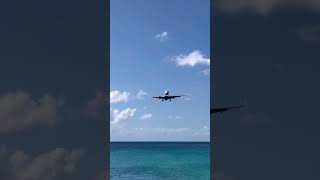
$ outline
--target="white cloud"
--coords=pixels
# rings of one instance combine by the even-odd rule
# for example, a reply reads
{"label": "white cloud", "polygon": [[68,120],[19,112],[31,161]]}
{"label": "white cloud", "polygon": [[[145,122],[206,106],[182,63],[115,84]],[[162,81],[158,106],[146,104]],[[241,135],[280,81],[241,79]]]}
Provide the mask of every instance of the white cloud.
{"label": "white cloud", "polygon": [[174,116],[170,115],[167,117],[170,119],[183,119],[183,117],[178,115]]}
{"label": "white cloud", "polygon": [[149,119],[152,118],[153,115],[150,113],[148,113],[143,115],[139,118],[143,120],[145,119]]}
{"label": "white cloud", "polygon": [[141,90],[140,89],[136,96],[137,99],[143,99],[144,97],[145,95],[146,97],[147,93],[145,91]]}
{"label": "white cloud", "polygon": [[115,110],[110,109],[111,113],[110,113],[111,115],[111,119],[110,117],[111,123],[111,124],[116,125],[117,125],[124,122],[126,120],[130,118],[131,117],[133,117],[136,111],[136,109],[127,108],[127,109],[120,111],[117,109],[113,109]]}
{"label": "white cloud", "polygon": [[203,73],[201,74],[208,76],[210,75],[210,69],[206,69],[200,72]]}
{"label": "white cloud", "polygon": [[158,34],[154,37],[157,39],[161,42],[163,42],[167,40],[168,40],[169,36],[168,32],[163,32]]}
{"label": "white cloud", "polygon": [[126,92],[127,91],[121,92],[117,90],[114,90],[110,92],[110,103],[113,104],[127,102],[129,99],[130,93]]}
{"label": "white cloud", "polygon": [[111,133],[111,141],[152,141],[156,140],[165,141],[182,141],[189,140],[187,141],[193,140],[208,141],[210,138],[210,129],[206,127],[204,128],[123,128],[123,127],[116,130]]}
{"label": "white cloud", "polygon": [[114,90],[110,92],[110,102],[111,104],[124,103],[128,102],[129,100],[140,99],[138,100],[144,99],[144,96],[148,95],[146,94],[148,93],[142,90],[138,90],[140,91],[135,95],[132,93],[125,91],[121,92],[117,90]]}
{"label": "white cloud", "polygon": [[210,58],[205,58],[203,54],[200,51],[196,50],[188,54],[181,54],[175,57],[173,60],[176,64],[176,65],[181,66],[189,66],[193,67],[197,65],[210,65]]}

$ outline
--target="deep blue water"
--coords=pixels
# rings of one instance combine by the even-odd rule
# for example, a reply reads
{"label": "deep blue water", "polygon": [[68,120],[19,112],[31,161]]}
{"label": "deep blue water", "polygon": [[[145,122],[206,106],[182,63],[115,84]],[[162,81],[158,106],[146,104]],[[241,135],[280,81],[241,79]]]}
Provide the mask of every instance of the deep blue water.
{"label": "deep blue water", "polygon": [[110,174],[111,180],[210,180],[210,143],[198,143],[180,142],[176,143],[158,142],[112,142],[110,146]]}

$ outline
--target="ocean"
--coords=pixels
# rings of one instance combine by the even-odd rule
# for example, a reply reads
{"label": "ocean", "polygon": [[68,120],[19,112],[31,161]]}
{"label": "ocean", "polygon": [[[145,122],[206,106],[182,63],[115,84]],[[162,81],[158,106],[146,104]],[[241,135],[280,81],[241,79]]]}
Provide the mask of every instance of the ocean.
{"label": "ocean", "polygon": [[111,180],[210,180],[210,142],[110,142],[110,176]]}

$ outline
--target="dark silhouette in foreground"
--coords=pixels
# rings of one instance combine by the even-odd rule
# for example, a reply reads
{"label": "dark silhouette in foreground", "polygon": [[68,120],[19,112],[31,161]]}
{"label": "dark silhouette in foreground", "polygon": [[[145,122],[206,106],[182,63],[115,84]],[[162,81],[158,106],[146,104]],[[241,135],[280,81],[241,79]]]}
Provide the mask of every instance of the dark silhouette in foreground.
{"label": "dark silhouette in foreground", "polygon": [[210,110],[210,114],[215,113],[222,113],[226,111],[231,109],[235,109],[245,107],[243,105],[241,106],[236,106],[230,107],[216,108],[211,108]]}

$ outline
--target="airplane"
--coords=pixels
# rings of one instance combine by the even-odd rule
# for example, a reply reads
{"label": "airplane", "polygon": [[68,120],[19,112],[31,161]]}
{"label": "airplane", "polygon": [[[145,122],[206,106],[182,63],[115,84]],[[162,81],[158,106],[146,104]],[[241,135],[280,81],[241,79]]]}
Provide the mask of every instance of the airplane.
{"label": "airplane", "polygon": [[217,113],[222,113],[228,110],[233,109],[245,107],[242,105],[240,106],[227,107],[219,108],[211,108],[210,110],[210,114]]}
{"label": "airplane", "polygon": [[164,93],[164,96],[156,96],[151,98],[156,98],[163,101],[165,100],[165,101],[169,100],[170,102],[172,98],[173,99],[180,97],[185,95],[183,95],[173,96],[169,95],[169,91],[167,89]]}

